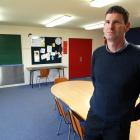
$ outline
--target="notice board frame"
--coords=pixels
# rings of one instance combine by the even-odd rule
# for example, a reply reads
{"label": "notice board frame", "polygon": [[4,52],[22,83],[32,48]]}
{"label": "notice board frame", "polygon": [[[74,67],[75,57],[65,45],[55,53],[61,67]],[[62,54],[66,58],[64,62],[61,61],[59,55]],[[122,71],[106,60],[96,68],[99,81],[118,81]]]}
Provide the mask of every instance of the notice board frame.
{"label": "notice board frame", "polygon": [[32,63],[33,65],[40,64],[49,64],[58,63],[62,63],[62,37],[40,37],[36,39],[33,38],[32,40],[31,53],[31,57]]}

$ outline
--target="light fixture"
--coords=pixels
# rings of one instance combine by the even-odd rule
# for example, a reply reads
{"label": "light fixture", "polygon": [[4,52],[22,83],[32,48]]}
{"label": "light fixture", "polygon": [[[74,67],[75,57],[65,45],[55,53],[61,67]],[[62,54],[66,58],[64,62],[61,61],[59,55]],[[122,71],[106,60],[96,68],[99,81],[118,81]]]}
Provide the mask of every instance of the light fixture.
{"label": "light fixture", "polygon": [[52,19],[50,19],[48,23],[47,22],[46,27],[52,27],[63,24],[71,20],[72,18],[72,17],[68,15],[64,15],[62,16],[56,17]]}
{"label": "light fixture", "polygon": [[120,1],[118,0],[93,0],[90,2],[90,6],[95,7],[99,7],[97,8],[104,7],[104,6]]}
{"label": "light fixture", "polygon": [[84,28],[87,30],[99,29],[104,27],[104,21],[99,21],[101,22],[97,22],[92,24],[85,25]]}

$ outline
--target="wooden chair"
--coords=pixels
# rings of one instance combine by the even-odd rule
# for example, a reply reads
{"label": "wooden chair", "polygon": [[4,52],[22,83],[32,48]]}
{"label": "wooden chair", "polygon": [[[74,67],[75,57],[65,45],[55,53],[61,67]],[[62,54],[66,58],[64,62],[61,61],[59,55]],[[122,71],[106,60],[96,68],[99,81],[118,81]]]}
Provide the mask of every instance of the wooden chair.
{"label": "wooden chair", "polygon": [[75,139],[75,134],[77,134],[79,136],[80,140],[83,140],[84,134],[84,128],[81,126],[79,118],[80,118],[75,112],[69,109],[69,114],[71,123],[74,133],[74,137]]}
{"label": "wooden chair", "polygon": [[46,81],[47,84],[47,81],[50,70],[48,69],[40,69],[40,75],[37,76],[37,84],[39,80],[39,88],[40,86],[40,81],[41,79],[45,79]]}
{"label": "wooden chair", "polygon": [[58,112],[61,118],[60,117],[59,127],[58,125],[57,135],[61,134],[59,133],[60,131],[61,126],[62,122],[63,119],[66,125],[67,124],[69,129],[68,132],[68,140],[70,139],[70,132],[71,128],[70,124],[70,120],[68,111],[65,111],[63,106],[59,99],[56,97],[54,97],[57,109],[58,109]]}
{"label": "wooden chair", "polygon": [[58,77],[60,78],[56,78],[54,81],[54,85],[55,84],[62,82],[68,81],[68,79],[64,77]]}
{"label": "wooden chair", "polygon": [[[57,77],[59,78],[55,78],[54,83],[55,84],[57,84],[63,82],[68,81],[68,79],[64,77]],[[56,104],[54,108],[56,109]]]}

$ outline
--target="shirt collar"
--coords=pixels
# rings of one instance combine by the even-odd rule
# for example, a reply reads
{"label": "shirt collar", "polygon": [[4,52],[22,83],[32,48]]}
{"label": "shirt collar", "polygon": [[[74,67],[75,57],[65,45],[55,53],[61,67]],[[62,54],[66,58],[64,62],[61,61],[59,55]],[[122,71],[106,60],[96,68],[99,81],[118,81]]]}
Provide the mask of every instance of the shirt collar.
{"label": "shirt collar", "polygon": [[[124,47],[122,47],[115,52],[115,53],[120,52],[121,52],[127,47],[129,43],[125,40],[125,42],[123,46]],[[106,50],[111,53],[112,53],[109,49],[107,45],[106,46]]]}

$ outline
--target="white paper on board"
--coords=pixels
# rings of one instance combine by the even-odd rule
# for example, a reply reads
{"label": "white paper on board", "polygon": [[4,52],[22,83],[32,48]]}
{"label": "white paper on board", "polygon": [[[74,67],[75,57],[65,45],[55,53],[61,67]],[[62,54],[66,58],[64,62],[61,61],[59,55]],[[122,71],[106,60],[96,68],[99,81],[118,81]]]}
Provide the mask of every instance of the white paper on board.
{"label": "white paper on board", "polygon": [[34,51],[34,62],[40,62],[40,56],[39,58],[40,54],[39,51]]}

